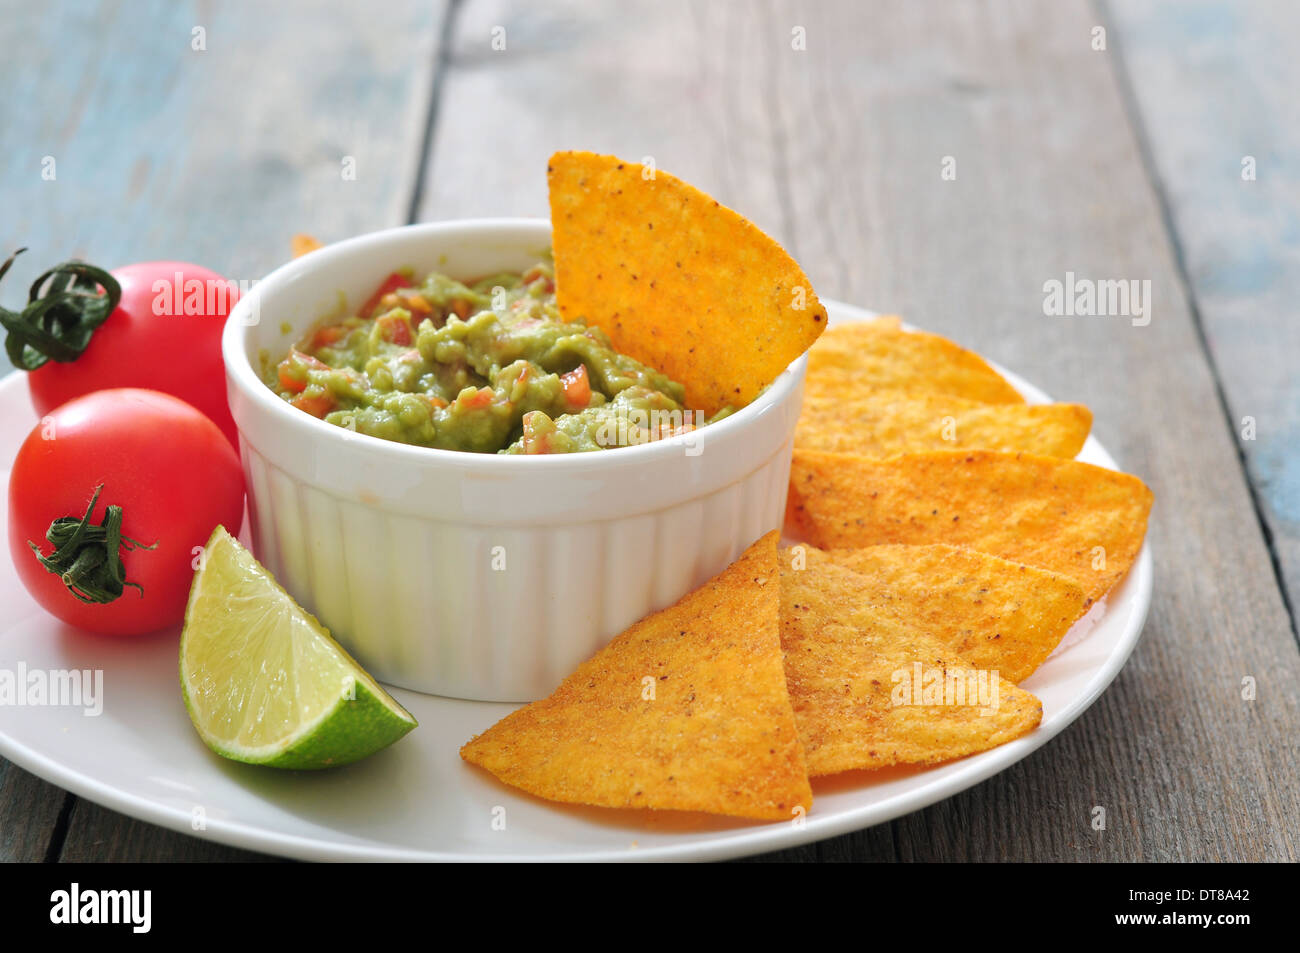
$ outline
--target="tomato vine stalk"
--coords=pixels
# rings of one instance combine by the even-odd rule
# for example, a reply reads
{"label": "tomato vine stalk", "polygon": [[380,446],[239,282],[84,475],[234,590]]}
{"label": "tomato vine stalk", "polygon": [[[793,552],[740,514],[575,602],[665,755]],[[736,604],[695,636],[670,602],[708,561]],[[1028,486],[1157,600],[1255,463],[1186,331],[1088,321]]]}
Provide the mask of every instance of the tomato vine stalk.
{"label": "tomato vine stalk", "polygon": [[[19,313],[0,307],[0,323],[6,331],[5,349],[10,361],[19,368],[32,372],[51,360],[63,363],[75,361],[87,348],[94,333],[115,310],[123,293],[118,282],[109,272],[84,262],[73,260],[55,266],[39,276],[30,287],[27,304]],[[27,248],[19,248],[0,267],[1,280],[16,260]]]}
{"label": "tomato vine stalk", "polygon": [[122,534],[123,508],[115,505],[108,505],[100,525],[91,524],[92,512],[105,485],[101,484],[95,488],[88,508],[82,517],[59,517],[52,522],[45,537],[55,548],[49,556],[45,555],[34,541],[27,542],[44,568],[59,576],[72,595],[84,603],[105,604],[113,601],[122,595],[126,586],[134,587],[143,597],[143,586],[125,580],[125,570],[120,550],[155,549],[158,544],[146,545]]}

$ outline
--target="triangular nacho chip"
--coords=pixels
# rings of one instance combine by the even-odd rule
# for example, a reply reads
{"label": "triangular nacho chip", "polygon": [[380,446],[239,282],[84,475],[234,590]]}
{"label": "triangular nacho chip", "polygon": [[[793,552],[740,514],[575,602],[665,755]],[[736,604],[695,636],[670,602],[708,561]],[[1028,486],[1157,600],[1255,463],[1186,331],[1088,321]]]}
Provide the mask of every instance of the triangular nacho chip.
{"label": "triangular nacho chip", "polygon": [[612,807],[698,811],[760,819],[788,819],[811,806],[811,791],[786,689],[778,629],[780,591],[775,531],[761,538],[725,571],[669,608],[636,623],[571,674],[551,696],[517,710],[460,749],[462,757],[526,792],[557,801]]}
{"label": "triangular nacho chip", "polygon": [[291,248],[293,257],[297,258],[324,247],[323,243],[313,236],[303,233],[296,233],[291,238]]}
{"label": "triangular nacho chip", "polygon": [[782,638],[790,696],[810,775],[819,776],[855,769],[939,762],[992,748],[1032,731],[1042,719],[1040,700],[989,670],[980,669],[920,629],[906,625],[887,612],[866,605],[860,595],[861,576],[824,560],[797,571],[785,558],[781,562]]}
{"label": "triangular nacho chip", "polygon": [[895,315],[882,315],[855,321],[853,323],[860,326],[863,330],[876,330],[901,331],[903,327],[901,316]]}
{"label": "triangular nacho chip", "polygon": [[1073,458],[1083,446],[1091,427],[1092,413],[1081,404],[990,404],[947,395],[888,390],[834,394],[818,388],[806,395],[795,438],[796,448],[848,453],[876,458],[932,450],[977,449],[1035,453],[1046,456]]}
{"label": "triangular nacho chip", "polygon": [[817,395],[825,393],[841,396],[878,389],[945,394],[986,403],[1024,403],[1024,397],[979,355],[937,335],[884,327],[878,322],[849,322],[830,328],[809,351],[806,395]]}
{"label": "triangular nacho chip", "polygon": [[742,408],[808,348],[826,326],[826,314],[803,271],[778,244],[744,218],[688,184],[660,170],[589,152],[558,152],[548,162],[557,301],[565,320],[581,319],[607,332],[615,349],[647,364],[685,385],[687,406],[713,413],[725,407]]}
{"label": "triangular nacho chip", "polygon": [[783,551],[783,559],[812,568],[830,562],[859,574],[858,593],[863,603],[889,612],[903,623],[920,628],[959,654],[977,668],[994,670],[1018,685],[1041,665],[1087,608],[1083,586],[1069,577],[972,550],[941,544],[925,545],[886,545],[855,549],[821,550],[808,546]]}
{"label": "triangular nacho chip", "polygon": [[1138,477],[1071,460],[979,450],[906,454],[881,461],[850,455],[798,450],[794,451],[786,520],[808,541],[823,548],[848,548],[889,543],[950,543],[1064,574],[1081,582],[1090,602],[1101,597],[1125,575],[1140,551],[1153,497]]}

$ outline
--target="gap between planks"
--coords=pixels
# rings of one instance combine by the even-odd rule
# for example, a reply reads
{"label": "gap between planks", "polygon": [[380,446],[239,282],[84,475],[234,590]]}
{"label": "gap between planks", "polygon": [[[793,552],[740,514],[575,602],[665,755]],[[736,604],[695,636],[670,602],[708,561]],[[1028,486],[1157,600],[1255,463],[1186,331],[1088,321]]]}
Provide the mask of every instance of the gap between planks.
{"label": "gap between planks", "polygon": [[1116,29],[1108,0],[1090,0],[1099,19],[1104,26],[1115,57],[1113,67],[1123,109],[1137,146],[1146,178],[1158,205],[1161,224],[1171,248],[1177,277],[1185,296],[1197,343],[1211,374],[1216,399],[1233,442],[1235,456],[1247,489],[1253,513],[1267,551],[1273,575],[1289,624],[1291,635],[1300,650],[1300,630],[1272,530],[1266,518],[1259,490],[1253,478],[1241,442],[1236,439],[1232,413],[1224,386],[1222,374],[1209,343],[1198,295],[1189,273],[1185,248],[1175,224],[1168,191],[1157,165],[1133,85],[1120,31]]}

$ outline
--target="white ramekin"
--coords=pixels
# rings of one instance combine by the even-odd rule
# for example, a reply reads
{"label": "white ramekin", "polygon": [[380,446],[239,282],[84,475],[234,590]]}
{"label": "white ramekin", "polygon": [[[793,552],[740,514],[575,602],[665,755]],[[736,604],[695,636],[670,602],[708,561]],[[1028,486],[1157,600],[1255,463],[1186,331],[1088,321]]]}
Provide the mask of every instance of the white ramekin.
{"label": "white ramekin", "polygon": [[752,405],[694,435],[698,452],[683,437],[603,451],[537,457],[464,453],[413,447],[348,431],[296,410],[276,396],[259,378],[263,357],[275,362],[324,315],[338,313],[340,292],[355,307],[398,266],[468,278],[532,265],[550,245],[550,225],[546,220],[498,219],[421,224],[372,233],[323,248],[274,271],[237,304],[225,327],[223,345],[231,410],[239,430],[256,555],[297,600],[316,615],[375,677],[392,685],[435,694],[490,701],[524,701],[542,697],[578,664],[634,621],[673,602],[727,566],[756,538],[782,524],[793,433],[800,406],[805,359],[796,360]]}

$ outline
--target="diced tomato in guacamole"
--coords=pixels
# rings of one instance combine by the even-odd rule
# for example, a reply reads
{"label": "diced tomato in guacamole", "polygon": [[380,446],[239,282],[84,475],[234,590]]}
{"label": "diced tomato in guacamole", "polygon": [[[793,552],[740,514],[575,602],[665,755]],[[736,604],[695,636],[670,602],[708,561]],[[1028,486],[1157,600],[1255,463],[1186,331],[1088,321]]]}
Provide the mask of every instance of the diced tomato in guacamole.
{"label": "diced tomato in guacamole", "polygon": [[561,319],[556,305],[553,266],[545,260],[519,274],[499,274],[466,284],[436,272],[417,284],[396,270],[355,315],[323,326],[267,373],[268,384],[286,401],[333,424],[377,437],[428,447],[475,452],[556,453],[595,450],[644,442],[688,431],[709,420],[685,408],[682,385],[614,349],[601,329]]}

